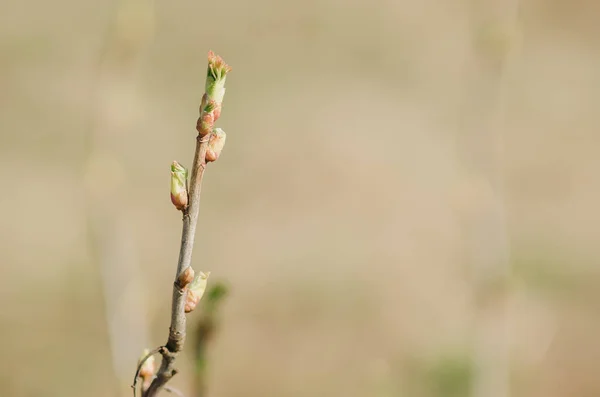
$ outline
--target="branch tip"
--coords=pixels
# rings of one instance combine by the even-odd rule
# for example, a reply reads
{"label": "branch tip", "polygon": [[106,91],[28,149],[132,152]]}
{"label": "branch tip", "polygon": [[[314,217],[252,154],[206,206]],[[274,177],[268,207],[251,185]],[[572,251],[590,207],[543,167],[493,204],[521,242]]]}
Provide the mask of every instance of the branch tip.
{"label": "branch tip", "polygon": [[[183,225],[177,272],[173,289],[173,299],[171,307],[171,320],[167,344],[156,349],[144,357],[138,366],[132,387],[136,396],[137,381],[142,370],[144,376],[154,373],[150,384],[147,388],[143,387],[143,397],[156,397],[161,389],[174,390],[166,385],[177,372],[174,366],[176,358],[182,349],[185,341],[186,323],[185,313],[191,312],[197,305],[205,291],[210,272],[196,274],[191,266],[191,261],[197,223],[203,175],[207,161],[214,161],[218,158],[225,143],[225,133],[214,125],[221,115],[222,103],[225,92],[226,75],[232,70],[220,56],[209,50],[205,89],[199,109],[199,116],[196,127],[198,132],[196,148],[189,182],[187,169],[174,160],[171,166],[171,200],[177,209],[183,212]],[[142,366],[152,354],[160,353],[163,358],[160,367],[157,372],[154,365],[153,370],[146,371]]]}

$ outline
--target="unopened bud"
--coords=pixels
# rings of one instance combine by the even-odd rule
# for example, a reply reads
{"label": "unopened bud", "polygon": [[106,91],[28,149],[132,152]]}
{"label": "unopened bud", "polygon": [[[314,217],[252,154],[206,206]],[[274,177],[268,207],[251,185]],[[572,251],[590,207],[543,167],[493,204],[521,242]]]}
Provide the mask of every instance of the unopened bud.
{"label": "unopened bud", "polygon": [[220,128],[215,128],[210,137],[206,154],[206,162],[210,162],[215,161],[218,159],[225,144],[226,138],[226,133]]}
{"label": "unopened bud", "polygon": [[183,289],[187,287],[194,279],[195,273],[192,267],[188,266],[179,276],[178,279],[178,283],[179,287]]}
{"label": "unopened bud", "polygon": [[[154,377],[156,370],[156,365],[154,356],[149,356],[140,368],[139,375],[145,383],[152,379]],[[138,361],[138,366],[144,358],[149,354],[149,350],[145,349],[142,354]]]}
{"label": "unopened bud", "polygon": [[205,112],[198,118],[197,125],[197,130],[200,135],[204,137],[212,132],[215,123],[214,114],[212,108],[210,112]]}
{"label": "unopened bud", "polygon": [[185,308],[185,313],[189,313],[194,310],[198,303],[202,297],[206,289],[207,284],[207,280],[211,272],[202,273],[204,272],[200,272],[195,277],[191,284],[189,285],[186,297]]}
{"label": "unopened bud", "polygon": [[187,206],[188,202],[187,181],[188,170],[186,169],[176,161],[174,161],[171,166],[171,200],[175,207],[179,210],[184,210]]}

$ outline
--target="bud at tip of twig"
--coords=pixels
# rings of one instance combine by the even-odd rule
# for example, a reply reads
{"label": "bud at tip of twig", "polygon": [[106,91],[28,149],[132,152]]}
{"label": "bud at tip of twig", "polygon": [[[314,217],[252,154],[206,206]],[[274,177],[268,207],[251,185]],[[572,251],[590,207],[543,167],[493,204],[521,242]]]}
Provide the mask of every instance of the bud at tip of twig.
{"label": "bud at tip of twig", "polygon": [[211,51],[208,52],[208,64],[206,84],[205,90],[208,96],[220,105],[222,103],[225,92],[225,87],[226,75],[231,71],[231,67],[225,63],[225,62],[221,57],[216,55]]}
{"label": "bud at tip of twig", "polygon": [[187,207],[188,201],[187,182],[187,178],[188,172],[186,168],[181,165],[176,161],[174,161],[171,166],[171,190],[170,194],[173,205],[179,210],[183,210]]}

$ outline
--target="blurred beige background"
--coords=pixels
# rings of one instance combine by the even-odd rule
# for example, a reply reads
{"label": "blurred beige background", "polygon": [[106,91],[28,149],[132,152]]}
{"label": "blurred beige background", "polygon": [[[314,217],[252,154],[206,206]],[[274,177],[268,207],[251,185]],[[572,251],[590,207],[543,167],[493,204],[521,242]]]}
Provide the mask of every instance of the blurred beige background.
{"label": "blurred beige background", "polygon": [[[524,0],[516,2],[326,0],[294,2],[273,1],[42,1],[4,0],[0,6],[0,175],[5,191],[0,197],[0,274],[1,396],[126,396],[141,349],[166,341],[172,285],[180,239],[180,218],[168,200],[169,162],[191,164],[198,104],[203,91],[207,50],[215,50],[232,66],[220,125],[229,135],[220,161],[209,167],[204,183],[194,268],[211,271],[211,280],[226,282],[231,291],[223,307],[219,331],[209,349],[209,396],[521,396],[525,397],[598,396],[600,274],[597,230],[600,214],[599,144],[600,62],[598,17],[600,4],[593,1]],[[190,343],[173,384],[193,396],[193,351]]]}

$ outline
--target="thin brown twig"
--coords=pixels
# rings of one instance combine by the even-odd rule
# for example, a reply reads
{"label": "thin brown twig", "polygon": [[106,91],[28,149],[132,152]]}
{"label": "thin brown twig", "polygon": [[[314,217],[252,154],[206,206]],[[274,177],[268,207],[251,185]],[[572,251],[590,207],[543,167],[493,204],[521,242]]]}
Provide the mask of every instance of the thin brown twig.
{"label": "thin brown twig", "polygon": [[161,365],[155,378],[143,397],[153,397],[177,372],[174,366],[175,361],[185,342],[186,332],[186,319],[184,311],[186,296],[186,289],[180,286],[178,280],[183,271],[190,266],[199,211],[201,186],[206,163],[205,159],[208,146],[208,140],[204,139],[198,134],[190,181],[189,200],[189,206],[183,210],[183,224],[180,251],[176,275],[173,290],[170,331],[167,343],[161,351],[162,359]]}
{"label": "thin brown twig", "polygon": [[[207,162],[217,160],[225,142],[225,133],[219,128],[214,128],[214,123],[220,116],[225,87],[226,75],[231,69],[222,58],[209,51],[205,93],[202,98],[196,128],[198,132],[193,163],[191,169],[191,176],[188,185],[187,178],[187,170],[174,161],[171,169],[171,199],[176,208],[182,211],[183,217],[180,249],[172,295],[171,319],[167,343],[156,350],[161,354],[162,358],[160,367],[148,388],[142,387],[142,397],[155,397],[158,393],[177,372],[175,365],[176,358],[183,348],[186,337],[186,311],[191,312],[204,292],[206,279],[209,273],[201,273],[195,278],[191,263],[198,218],[202,181]],[[141,364],[149,358],[147,354],[138,367],[134,381],[134,397],[136,392],[135,385],[140,372]]]}

